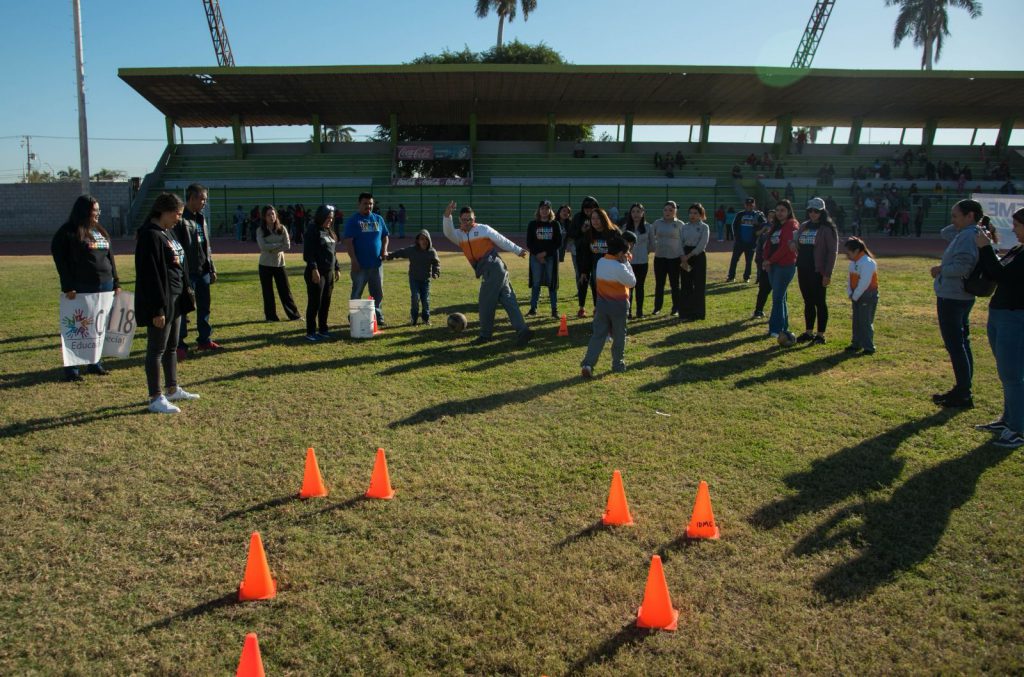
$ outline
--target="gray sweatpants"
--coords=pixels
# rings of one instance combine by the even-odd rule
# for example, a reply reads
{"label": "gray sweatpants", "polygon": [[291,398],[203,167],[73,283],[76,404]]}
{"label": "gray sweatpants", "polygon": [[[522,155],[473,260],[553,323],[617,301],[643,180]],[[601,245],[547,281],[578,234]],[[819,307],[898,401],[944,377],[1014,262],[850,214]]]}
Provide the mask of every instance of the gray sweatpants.
{"label": "gray sweatpants", "polygon": [[612,370],[620,370],[625,368],[624,355],[628,302],[616,302],[598,298],[596,302],[594,316],[592,325],[593,333],[588,345],[587,351],[581,366],[594,366],[603,349],[609,333],[612,337]]}
{"label": "gray sweatpants", "polygon": [[852,345],[868,351],[875,351],[875,346],[873,340],[874,333],[873,324],[878,302],[878,291],[866,291],[858,301],[852,301]]}
{"label": "gray sweatpants", "polygon": [[494,318],[497,305],[500,303],[507,313],[513,328],[517,333],[524,331],[527,327],[522,315],[514,292],[511,286],[506,265],[499,257],[495,257],[492,261],[483,265],[479,295],[479,318],[480,328],[479,337],[490,338],[493,332]]}

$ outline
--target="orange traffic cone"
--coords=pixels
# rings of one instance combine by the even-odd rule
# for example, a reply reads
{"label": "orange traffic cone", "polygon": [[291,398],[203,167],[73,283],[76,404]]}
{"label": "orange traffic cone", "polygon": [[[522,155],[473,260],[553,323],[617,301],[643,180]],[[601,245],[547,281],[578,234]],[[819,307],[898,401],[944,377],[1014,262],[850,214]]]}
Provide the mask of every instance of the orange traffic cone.
{"label": "orange traffic cone", "polygon": [[605,511],[602,518],[602,524],[613,526],[628,526],[634,523],[629,511],[621,476],[618,470],[614,469],[610,487]]}
{"label": "orange traffic cone", "polygon": [[265,677],[265,673],[261,657],[257,636],[255,633],[248,633],[245,638],[243,649],[238,667],[236,673],[236,677]]}
{"label": "orange traffic cone", "polygon": [[700,481],[692,515],[686,531],[686,537],[692,539],[709,539],[716,540],[720,538],[720,532],[715,522],[711,504],[707,481]]}
{"label": "orange traffic cone", "polygon": [[677,629],[679,610],[673,609],[663,570],[660,556],[654,555],[651,560],[643,601],[637,613],[636,627],[673,631]]}
{"label": "orange traffic cone", "polygon": [[307,449],[303,481],[299,494],[300,498],[327,497],[328,491],[323,482],[315,454],[314,449],[311,447]]}
{"label": "orange traffic cone", "polygon": [[560,326],[557,335],[559,337],[565,337],[569,336],[567,325],[567,318],[566,314],[561,314]]}
{"label": "orange traffic cone", "polygon": [[277,590],[277,583],[271,576],[261,538],[259,532],[253,532],[251,536],[247,563],[244,578],[239,587],[239,601],[265,600],[275,598]]}
{"label": "orange traffic cone", "polygon": [[375,462],[371,477],[370,484],[368,489],[364,496],[367,498],[384,499],[392,499],[395,493],[391,486],[384,449],[378,448],[376,454]]}
{"label": "orange traffic cone", "polygon": [[[372,322],[372,334],[376,335],[380,333],[377,323],[376,305],[374,305],[374,310]],[[369,296],[367,300],[373,300],[373,296]]]}

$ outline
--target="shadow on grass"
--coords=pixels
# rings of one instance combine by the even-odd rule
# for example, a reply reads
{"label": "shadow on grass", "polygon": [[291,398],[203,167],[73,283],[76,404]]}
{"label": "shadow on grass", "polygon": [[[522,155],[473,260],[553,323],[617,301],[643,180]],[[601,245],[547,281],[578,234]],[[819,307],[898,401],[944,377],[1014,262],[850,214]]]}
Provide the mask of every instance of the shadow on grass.
{"label": "shadow on grass", "polygon": [[[831,601],[845,601],[868,596],[881,586],[894,580],[899,573],[910,570],[932,554],[947,528],[953,512],[973,497],[977,483],[984,472],[1006,459],[1013,451],[985,443],[963,456],[945,461],[913,476],[897,489],[889,500],[872,502],[842,511],[799,542],[793,549],[794,554],[803,555],[851,542],[863,545],[858,556],[835,567],[815,581],[814,589]],[[841,523],[861,517],[862,524],[843,527]]]}
{"label": "shadow on grass", "polygon": [[318,510],[312,511],[301,518],[306,520],[321,515],[338,511],[349,509],[364,502],[372,500],[367,498],[362,494],[358,494],[340,502],[328,505]]}
{"label": "shadow on grass", "polygon": [[555,545],[555,549],[561,549],[579,541],[590,538],[600,532],[605,531],[610,529],[610,527],[605,526],[601,520],[597,520],[596,522],[574,533],[567,536]]}
{"label": "shadow on grass", "polygon": [[[558,381],[540,383],[499,394],[494,394],[484,397],[476,397],[444,402],[422,409],[403,419],[389,423],[388,427],[392,429],[435,421],[443,417],[452,417],[482,413],[511,405],[527,402],[537,397],[548,394],[566,387],[583,383],[582,377],[574,376]],[[595,376],[592,380],[598,380],[602,376]]]}
{"label": "shadow on grass", "polygon": [[839,352],[825,355],[811,361],[788,367],[781,368],[763,375],[741,379],[735,383],[735,388],[745,388],[755,385],[776,381],[792,380],[806,376],[815,375],[828,370],[856,356],[847,352]]}
{"label": "shadow on grass", "polygon": [[578,674],[590,667],[604,662],[613,659],[619,651],[628,646],[637,645],[657,631],[637,627],[635,620],[631,620],[615,634],[575,663],[569,669],[568,674]]}
{"label": "shadow on grass", "polygon": [[239,603],[237,590],[220,597],[202,603],[194,607],[174,614],[146,625],[138,629],[136,633],[147,633],[154,630],[166,628],[175,622],[207,614],[221,608],[232,606]]}
{"label": "shadow on grass", "polygon": [[33,419],[27,421],[12,423],[0,429],[0,438],[17,436],[35,432],[71,426],[83,425],[97,421],[119,417],[149,414],[144,403],[137,404],[105,407],[89,412],[80,412],[63,416]]}
{"label": "shadow on grass", "polygon": [[641,362],[637,367],[660,366],[672,366],[672,370],[661,380],[648,383],[639,388],[639,392],[653,392],[687,382],[719,380],[731,375],[748,371],[756,368],[772,357],[779,349],[774,343],[754,352],[738,356],[731,356],[715,361],[698,365],[691,364],[690,360],[722,352],[747,343],[764,341],[760,336],[747,336],[716,344],[698,345],[660,353]]}
{"label": "shadow on grass", "polygon": [[297,494],[290,494],[270,499],[251,506],[226,513],[216,519],[217,522],[221,522],[257,512],[261,512],[266,510],[296,502],[301,500]]}
{"label": "shadow on grass", "polygon": [[662,561],[667,563],[676,552],[685,550],[696,546],[701,543],[701,539],[693,539],[689,538],[683,533],[675,539],[661,546],[656,553],[661,557]]}
{"label": "shadow on grass", "polygon": [[876,490],[893,484],[902,472],[906,461],[892,457],[904,441],[932,427],[943,425],[958,414],[960,410],[941,409],[926,417],[906,422],[878,435],[842,449],[826,458],[814,460],[808,470],[786,476],[783,480],[786,485],[800,493],[763,506],[747,520],[755,526],[770,529],[794,520],[802,514],[820,511],[852,496]]}

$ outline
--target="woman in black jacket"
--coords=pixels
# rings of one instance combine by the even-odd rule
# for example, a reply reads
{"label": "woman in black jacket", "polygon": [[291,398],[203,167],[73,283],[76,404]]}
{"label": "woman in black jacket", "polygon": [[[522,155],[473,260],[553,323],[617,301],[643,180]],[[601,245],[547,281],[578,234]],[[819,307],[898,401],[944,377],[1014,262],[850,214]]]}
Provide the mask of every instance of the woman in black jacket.
{"label": "woman in black jacket", "polygon": [[1024,446],[1024,243],[1024,208],[1013,214],[1013,232],[1019,242],[1000,259],[996,255],[989,235],[982,229],[975,237],[979,249],[979,263],[985,276],[998,283],[990,302],[987,331],[1004,394],[1004,405],[1002,418],[975,427],[979,429],[1000,434],[994,445],[1012,449]]}
{"label": "woman in black jacket", "polygon": [[[199,399],[199,395],[187,392],[177,384],[177,355],[175,349],[182,315],[194,309],[194,301],[189,285],[188,270],[183,248],[170,232],[182,217],[184,204],[175,194],[163,193],[155,201],[147,222],[138,230],[135,255],[136,277],[135,312],[138,325],[147,327],[147,344],[145,368],[150,401],[149,410],[154,413],[180,413],[180,409],[172,402]],[[160,372],[162,366],[166,396],[160,387]]]}
{"label": "woman in black jacket", "polygon": [[[60,280],[61,290],[68,299],[74,299],[78,293],[121,292],[109,234],[100,223],[101,210],[98,201],[90,195],[83,195],[76,199],[68,219],[57,231],[51,242],[51,252]],[[63,368],[65,381],[83,381],[77,366],[68,366]],[[86,367],[89,373],[104,375],[108,373],[100,361]]]}
{"label": "woman in black jacket", "polygon": [[314,216],[313,223],[306,231],[303,242],[303,258],[306,263],[304,275],[307,291],[307,303],[306,314],[307,332],[306,339],[312,343],[330,338],[327,322],[334,284],[340,277],[340,267],[336,257],[337,236],[333,226],[335,218],[335,210],[333,205],[320,205]]}

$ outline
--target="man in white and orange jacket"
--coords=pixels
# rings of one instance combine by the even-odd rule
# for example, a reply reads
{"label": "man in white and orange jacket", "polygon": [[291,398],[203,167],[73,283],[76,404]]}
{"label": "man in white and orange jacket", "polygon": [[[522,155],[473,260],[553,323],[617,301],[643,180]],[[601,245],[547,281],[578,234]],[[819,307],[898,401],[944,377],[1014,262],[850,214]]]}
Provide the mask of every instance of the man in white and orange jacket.
{"label": "man in white and orange jacket", "polygon": [[595,271],[596,286],[593,331],[586,354],[581,364],[581,375],[585,378],[591,378],[595,364],[609,335],[612,339],[612,371],[617,372],[625,371],[624,353],[627,315],[629,304],[629,290],[635,286],[636,278],[629,263],[628,244],[621,236],[608,239],[608,251],[597,263]]}
{"label": "man in white and orange jacket", "polygon": [[473,343],[480,344],[491,340],[496,309],[498,302],[505,309],[513,328],[517,334],[517,344],[524,345],[532,338],[533,332],[526,325],[510,282],[507,268],[499,255],[500,251],[512,252],[523,258],[528,252],[503,236],[489,225],[477,223],[472,207],[464,206],[459,212],[459,229],[454,228],[452,214],[456,207],[455,201],[451,201],[446,208],[443,219],[443,232],[448,239],[459,247],[473,268],[477,278],[481,278],[481,285],[478,298],[480,331]]}

